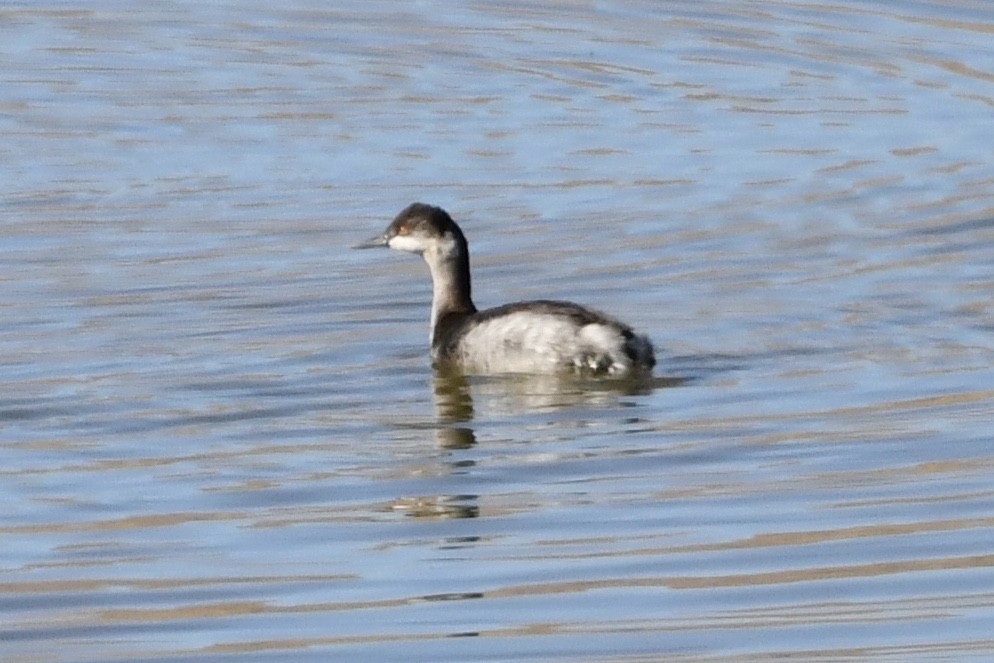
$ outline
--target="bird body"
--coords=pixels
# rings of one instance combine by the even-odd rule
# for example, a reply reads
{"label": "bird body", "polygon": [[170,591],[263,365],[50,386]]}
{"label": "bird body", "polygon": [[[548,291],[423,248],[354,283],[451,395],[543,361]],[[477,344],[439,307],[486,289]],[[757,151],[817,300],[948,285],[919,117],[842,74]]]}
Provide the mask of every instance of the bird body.
{"label": "bird body", "polygon": [[415,203],[402,210],[383,234],[357,246],[362,249],[383,246],[422,255],[430,270],[433,283],[430,335],[431,357],[436,366],[450,366],[470,374],[575,372],[598,375],[619,375],[651,370],[655,362],[652,344],[647,337],[636,334],[630,327],[598,311],[569,302],[542,300],[513,303],[478,312],[472,301],[468,244],[460,228],[442,208]]}

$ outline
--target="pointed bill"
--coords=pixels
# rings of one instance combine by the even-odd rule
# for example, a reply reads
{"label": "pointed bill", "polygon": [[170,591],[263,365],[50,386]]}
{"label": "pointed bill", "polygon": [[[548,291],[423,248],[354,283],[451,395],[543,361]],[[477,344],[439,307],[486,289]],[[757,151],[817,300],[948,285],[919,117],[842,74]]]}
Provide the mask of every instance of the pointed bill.
{"label": "pointed bill", "polygon": [[372,248],[387,247],[389,243],[389,238],[386,233],[384,233],[368,239],[353,246],[354,249],[365,249]]}

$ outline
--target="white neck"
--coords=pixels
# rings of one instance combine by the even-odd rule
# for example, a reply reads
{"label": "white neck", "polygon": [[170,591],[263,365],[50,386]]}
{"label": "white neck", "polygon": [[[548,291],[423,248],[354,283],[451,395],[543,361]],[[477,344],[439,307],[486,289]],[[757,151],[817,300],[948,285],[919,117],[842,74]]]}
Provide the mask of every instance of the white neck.
{"label": "white neck", "polygon": [[430,344],[434,341],[434,334],[437,323],[443,312],[450,310],[455,306],[454,296],[457,286],[455,279],[457,274],[452,259],[429,260],[427,254],[425,258],[430,270],[433,284],[433,290],[429,339]]}
{"label": "white neck", "polygon": [[429,342],[433,344],[436,325],[445,313],[457,311],[472,313],[476,310],[471,301],[470,292],[468,260],[465,249],[451,239],[424,250],[423,256],[429,268],[433,284],[433,290]]}

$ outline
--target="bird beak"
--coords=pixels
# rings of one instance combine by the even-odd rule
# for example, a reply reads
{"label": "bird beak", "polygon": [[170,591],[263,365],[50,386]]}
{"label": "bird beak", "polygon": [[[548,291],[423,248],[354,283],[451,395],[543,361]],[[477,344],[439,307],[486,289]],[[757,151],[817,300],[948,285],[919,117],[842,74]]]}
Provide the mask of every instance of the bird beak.
{"label": "bird beak", "polygon": [[383,233],[355,245],[351,248],[358,249],[386,247],[388,246],[389,238],[387,234]]}

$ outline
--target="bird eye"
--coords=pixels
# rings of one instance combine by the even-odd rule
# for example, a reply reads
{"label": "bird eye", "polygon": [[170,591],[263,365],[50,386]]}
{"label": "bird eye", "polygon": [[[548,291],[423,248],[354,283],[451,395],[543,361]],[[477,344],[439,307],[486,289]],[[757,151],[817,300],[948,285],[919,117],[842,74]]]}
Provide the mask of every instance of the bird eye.
{"label": "bird eye", "polygon": [[397,234],[400,235],[408,235],[409,233],[409,227],[405,225],[401,225],[397,230]]}

